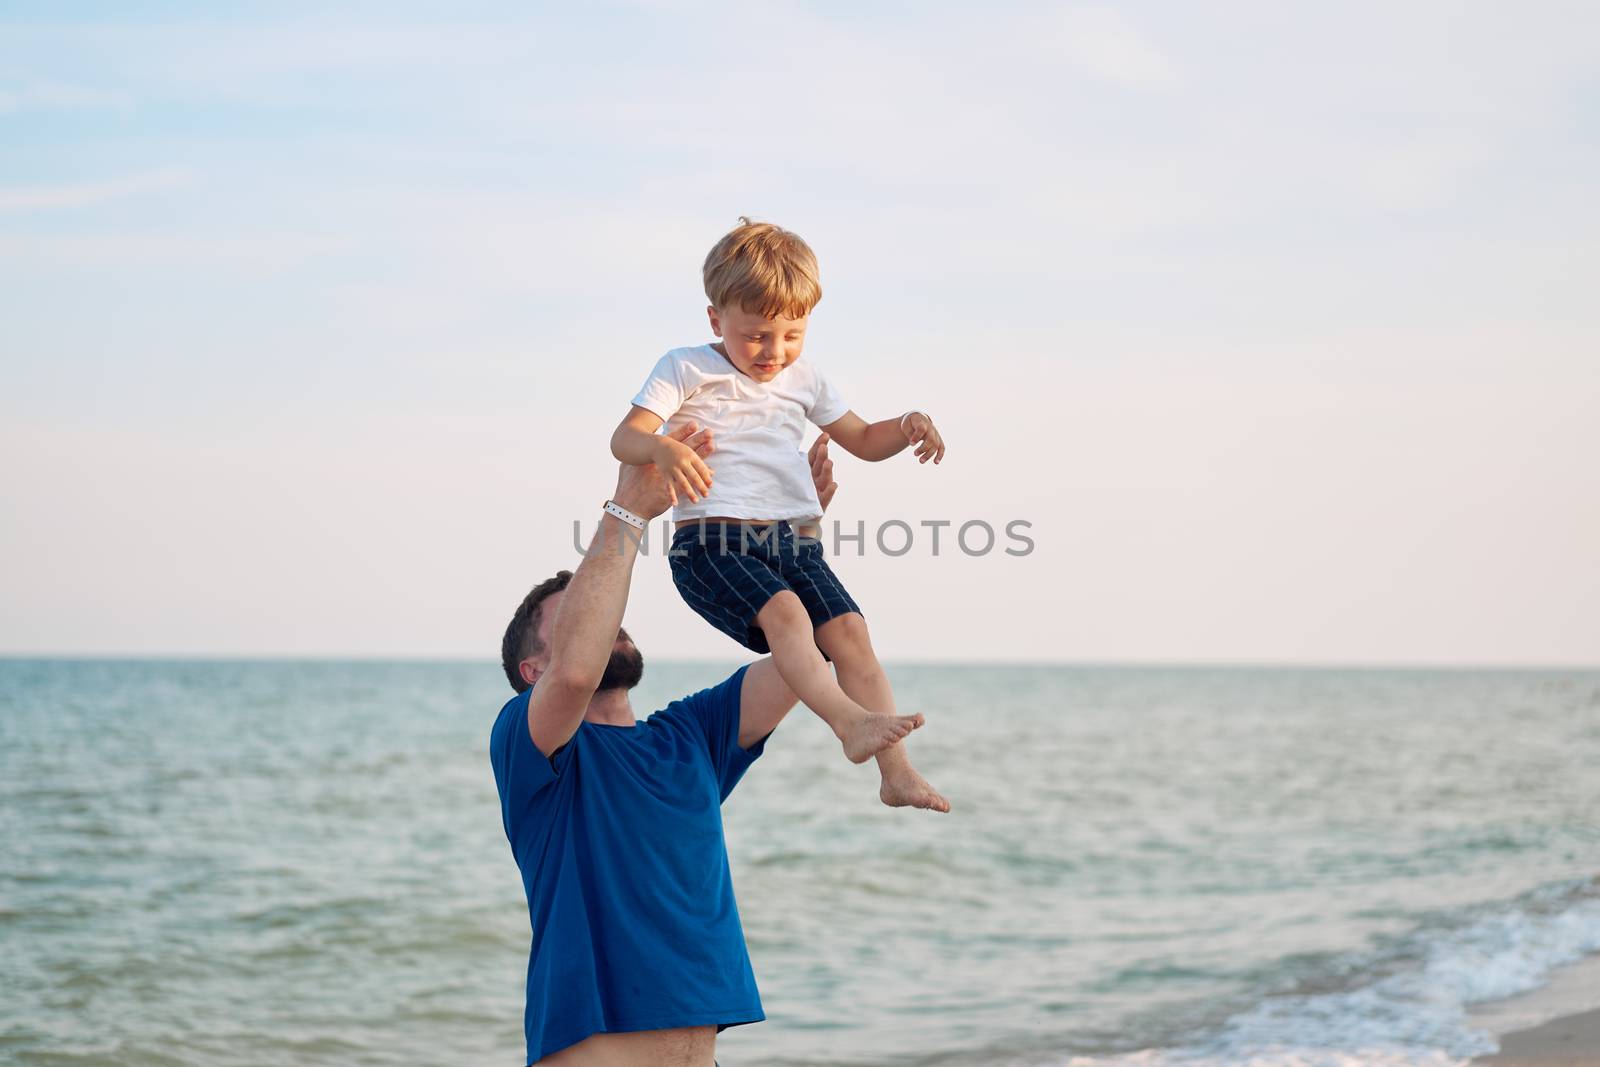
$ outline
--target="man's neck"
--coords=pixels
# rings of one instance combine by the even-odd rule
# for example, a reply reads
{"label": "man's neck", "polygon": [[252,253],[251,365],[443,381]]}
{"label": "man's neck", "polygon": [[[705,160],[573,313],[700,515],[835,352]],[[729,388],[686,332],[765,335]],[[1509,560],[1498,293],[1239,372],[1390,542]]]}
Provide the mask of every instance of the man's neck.
{"label": "man's neck", "polygon": [[584,716],[584,721],[608,726],[633,726],[636,720],[628,698],[628,690],[619,688],[597,691],[589,703]]}

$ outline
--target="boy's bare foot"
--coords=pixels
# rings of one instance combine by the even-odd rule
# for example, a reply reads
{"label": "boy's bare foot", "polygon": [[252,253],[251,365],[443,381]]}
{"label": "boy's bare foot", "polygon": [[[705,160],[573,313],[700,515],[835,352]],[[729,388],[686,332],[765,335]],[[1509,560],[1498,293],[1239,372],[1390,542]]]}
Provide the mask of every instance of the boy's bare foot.
{"label": "boy's bare foot", "polygon": [[951,810],[949,802],[928,783],[920,774],[907,765],[902,771],[885,773],[880,788],[880,801],[891,807],[907,806],[947,813]]}
{"label": "boy's bare foot", "polygon": [[877,753],[901,740],[925,722],[924,715],[893,716],[868,713],[847,729],[840,738],[847,758],[854,763],[862,763],[873,757]]}

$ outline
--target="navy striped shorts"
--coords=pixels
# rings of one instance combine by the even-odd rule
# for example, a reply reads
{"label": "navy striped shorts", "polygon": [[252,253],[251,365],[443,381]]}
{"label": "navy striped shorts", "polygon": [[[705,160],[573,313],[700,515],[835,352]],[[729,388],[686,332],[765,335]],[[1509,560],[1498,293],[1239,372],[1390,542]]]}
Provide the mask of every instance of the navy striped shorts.
{"label": "navy striped shorts", "polygon": [[814,629],[837,616],[861,610],[825,562],[821,541],[797,536],[790,522],[762,523],[709,520],[677,530],[668,555],[675,585],[688,605],[717,629],[758,654],[771,650],[755,619],[758,612],[775,594],[787,589],[795,593],[807,611]]}

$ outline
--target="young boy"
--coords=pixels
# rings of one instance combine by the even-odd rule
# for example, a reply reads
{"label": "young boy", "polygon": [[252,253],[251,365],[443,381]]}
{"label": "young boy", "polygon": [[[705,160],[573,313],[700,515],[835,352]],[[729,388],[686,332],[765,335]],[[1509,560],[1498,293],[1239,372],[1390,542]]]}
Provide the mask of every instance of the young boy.
{"label": "young boy", "polygon": [[[950,804],[915,771],[900,740],[924,722],[922,715],[898,716],[889,684],[871,645],[862,614],[824,559],[820,540],[796,535],[795,526],[821,519],[822,511],[801,444],[807,419],[854,456],[881,461],[916,443],[919,462],[941,462],[945,446],[931,419],[921,411],[869,424],[850,410],[813,364],[800,360],[808,316],[821,297],[814,254],[797,235],[741,216],[741,224],[715,244],[702,268],[711,327],[722,342],[670,350],[659,360],[612,438],[612,452],[625,463],[654,463],[673,489],[676,525],[670,556],[674,583],[691,608],[718,629],[759,654],[770,651],[785,683],[832,728],[853,763],[877,756],[884,804],[948,811]],[[656,431],[675,428],[692,421],[712,433],[716,474],[693,450]]]}

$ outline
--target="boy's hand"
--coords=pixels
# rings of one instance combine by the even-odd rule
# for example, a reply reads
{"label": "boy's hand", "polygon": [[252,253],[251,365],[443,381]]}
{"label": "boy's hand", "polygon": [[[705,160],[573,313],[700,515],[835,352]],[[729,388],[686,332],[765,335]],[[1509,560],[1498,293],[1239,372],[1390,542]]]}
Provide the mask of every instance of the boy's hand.
{"label": "boy's hand", "polygon": [[914,454],[922,464],[931,457],[936,464],[941,461],[945,451],[945,447],[942,437],[929,416],[921,412],[913,411],[902,417],[900,427],[910,443],[918,446]]}
{"label": "boy's hand", "polygon": [[[702,460],[701,455],[673,435],[662,435],[656,441],[653,462],[666,484],[672,506],[677,506],[680,490],[692,502],[697,502],[708,493],[712,482],[712,469]],[[705,443],[710,444],[711,430],[703,431]]]}
{"label": "boy's hand", "polygon": [[[613,498],[619,504],[643,518],[652,520],[676,502],[669,483],[653,464],[637,465],[621,463],[617,490]],[[662,437],[688,450],[697,458],[710,455],[714,450],[711,430],[698,431],[697,425],[692,421]]]}

